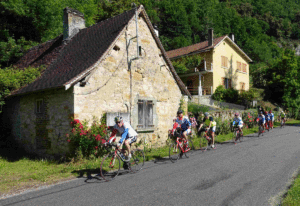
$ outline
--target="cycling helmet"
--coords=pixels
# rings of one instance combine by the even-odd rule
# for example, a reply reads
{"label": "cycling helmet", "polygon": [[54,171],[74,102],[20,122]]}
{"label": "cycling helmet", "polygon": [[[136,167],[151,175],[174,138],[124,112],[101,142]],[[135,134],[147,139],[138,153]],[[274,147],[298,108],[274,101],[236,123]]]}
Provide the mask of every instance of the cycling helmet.
{"label": "cycling helmet", "polygon": [[206,112],[203,114],[207,117],[209,114],[210,113]]}
{"label": "cycling helmet", "polygon": [[272,110],[270,110],[269,113],[272,113]]}
{"label": "cycling helmet", "polygon": [[235,116],[239,116],[239,114],[237,113],[235,113]]}
{"label": "cycling helmet", "polygon": [[121,122],[123,120],[122,117],[118,116],[117,115],[114,119],[115,122],[118,123],[116,122]]}
{"label": "cycling helmet", "polygon": [[267,110],[266,112],[265,110],[265,114],[268,114]]}
{"label": "cycling helmet", "polygon": [[178,115],[184,112],[182,110],[178,110],[177,115]]}

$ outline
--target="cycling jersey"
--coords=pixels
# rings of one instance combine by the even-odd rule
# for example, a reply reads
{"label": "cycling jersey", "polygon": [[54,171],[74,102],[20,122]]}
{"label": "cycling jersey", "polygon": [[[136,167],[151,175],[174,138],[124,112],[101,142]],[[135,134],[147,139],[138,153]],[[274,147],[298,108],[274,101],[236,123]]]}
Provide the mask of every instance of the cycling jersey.
{"label": "cycling jersey", "polygon": [[236,123],[238,126],[243,126],[243,122],[241,117],[235,117],[233,120],[233,127]]}
{"label": "cycling jersey", "polygon": [[182,131],[183,132],[187,130],[191,127],[191,123],[188,119],[188,118],[184,116],[185,117],[179,118],[181,117],[177,117],[175,120],[175,122],[173,126],[173,132],[177,127],[181,127]]}
{"label": "cycling jersey", "polygon": [[113,130],[111,135],[109,139],[109,143],[113,142],[118,131],[121,135],[121,138],[119,142],[119,143],[123,143],[124,140],[129,138],[136,137],[137,135],[136,131],[134,130],[128,122],[124,122],[122,127],[120,127],[116,124],[113,126],[114,130]]}
{"label": "cycling jersey", "polygon": [[285,118],[286,114],[285,116],[285,113],[281,113],[281,118]]}
{"label": "cycling jersey", "polygon": [[266,121],[268,122],[270,119],[268,114],[266,115],[264,115]]}
{"label": "cycling jersey", "polygon": [[265,124],[265,116],[263,115],[264,116],[260,116],[259,119],[259,123],[261,124]]}
{"label": "cycling jersey", "polygon": [[273,113],[269,113],[270,120],[274,121],[274,114]]}

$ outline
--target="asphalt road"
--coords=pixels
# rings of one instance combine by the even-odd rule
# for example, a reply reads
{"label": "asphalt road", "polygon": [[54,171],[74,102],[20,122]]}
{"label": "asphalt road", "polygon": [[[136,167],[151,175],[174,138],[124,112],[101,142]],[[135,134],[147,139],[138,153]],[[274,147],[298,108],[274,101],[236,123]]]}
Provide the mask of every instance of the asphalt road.
{"label": "asphalt road", "polygon": [[147,162],[143,170],[136,174],[124,174],[119,176],[113,182],[105,182],[96,177],[90,180],[86,178],[81,178],[62,184],[1,200],[0,205],[90,205],[166,205],[235,205],[242,206],[246,205],[253,206],[269,205],[269,199],[285,189],[286,184],[300,165],[300,126],[287,126],[282,129],[278,128],[258,138],[256,134],[245,136],[243,142],[236,145],[228,142],[218,145],[217,149],[204,152],[195,151],[189,159],[184,158],[173,164],[167,159],[162,159],[155,162]]}

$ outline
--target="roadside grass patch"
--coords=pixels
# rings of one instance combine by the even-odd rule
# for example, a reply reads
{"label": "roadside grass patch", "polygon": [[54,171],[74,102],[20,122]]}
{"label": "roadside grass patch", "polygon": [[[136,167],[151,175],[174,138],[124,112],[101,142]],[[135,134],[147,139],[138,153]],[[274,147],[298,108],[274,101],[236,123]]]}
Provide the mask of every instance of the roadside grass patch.
{"label": "roadside grass patch", "polygon": [[[76,177],[81,177],[88,176],[91,174],[99,174],[102,158],[81,159],[77,161],[59,163],[56,161],[52,161],[45,159],[37,159],[21,158],[21,159],[12,161],[0,156],[0,177],[1,181],[0,186],[0,197],[6,195],[17,193],[26,189],[31,189],[39,186],[50,185],[62,181],[72,179]],[[145,148],[145,161],[156,160],[158,161],[162,159],[168,160],[169,152],[169,145],[163,147],[149,150],[149,148]],[[216,139],[216,143],[223,143],[221,142],[232,140],[233,134],[231,131],[228,135],[218,135]],[[244,135],[255,133],[257,133],[258,127],[248,129],[244,129]],[[193,141],[195,149],[199,149],[200,137],[193,137]],[[300,120],[291,120],[285,125],[292,124],[290,125],[300,124]],[[280,123],[275,123],[274,127],[280,126]]]}
{"label": "roadside grass patch", "polygon": [[281,206],[299,206],[300,204],[300,175],[298,175],[294,182],[292,186],[288,191],[286,195],[286,196],[282,202]]}

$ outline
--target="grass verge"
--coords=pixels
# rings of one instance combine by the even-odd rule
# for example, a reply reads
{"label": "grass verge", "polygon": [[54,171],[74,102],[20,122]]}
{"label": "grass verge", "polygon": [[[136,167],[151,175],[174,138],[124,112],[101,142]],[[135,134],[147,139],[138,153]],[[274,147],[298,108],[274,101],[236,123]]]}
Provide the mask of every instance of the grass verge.
{"label": "grass verge", "polygon": [[[59,163],[55,161],[43,160],[34,160],[27,158],[22,158],[18,160],[9,160],[0,156],[0,177],[1,181],[0,186],[0,198],[6,195],[10,195],[21,192],[28,189],[33,189],[41,186],[53,184],[62,181],[72,179],[79,176],[80,177],[91,174],[98,174],[100,165],[102,159],[88,159],[90,160],[83,159],[77,162]],[[159,160],[169,155],[169,146],[163,146],[165,147],[157,148],[145,153],[145,161],[155,160],[153,159]],[[226,141],[231,140],[233,134],[231,133],[225,135],[219,135],[216,139],[216,143],[220,143]],[[257,127],[244,130],[244,135],[252,134],[257,132]],[[194,138],[193,141],[197,150],[199,148],[200,138]],[[300,121],[296,120],[290,120],[286,125],[291,125],[300,124]],[[274,127],[280,126],[280,123],[275,123]]]}

